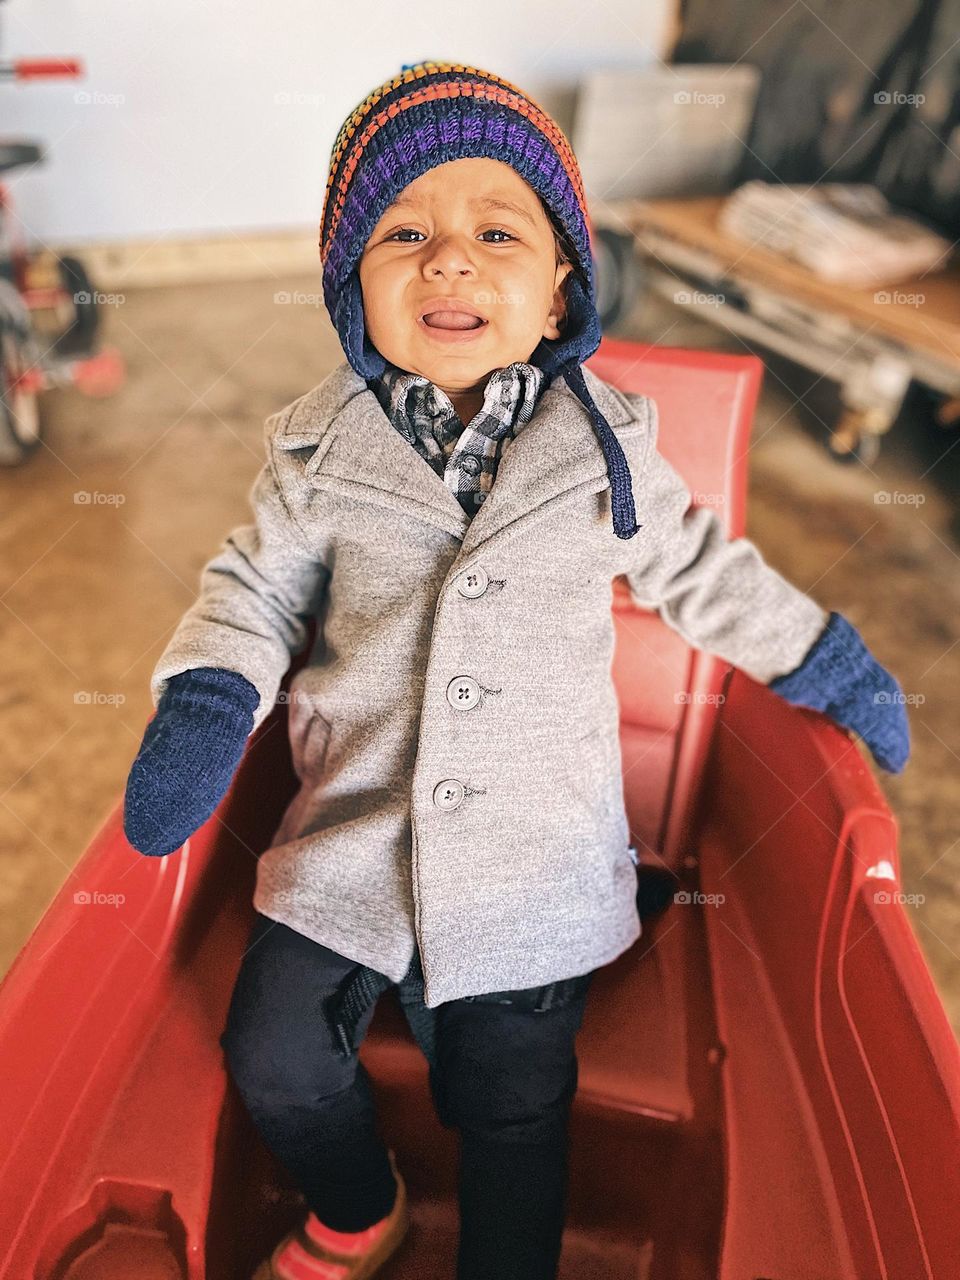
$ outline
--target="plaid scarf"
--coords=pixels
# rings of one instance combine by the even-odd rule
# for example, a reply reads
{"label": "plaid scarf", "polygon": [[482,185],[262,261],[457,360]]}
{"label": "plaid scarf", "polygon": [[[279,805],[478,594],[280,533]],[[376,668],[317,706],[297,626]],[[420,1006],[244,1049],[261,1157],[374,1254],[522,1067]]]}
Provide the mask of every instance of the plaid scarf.
{"label": "plaid scarf", "polygon": [[532,416],[544,382],[543,370],[526,362],[515,362],[491,373],[485,388],[482,408],[465,427],[446,393],[422,375],[404,371],[388,363],[385,373],[367,381],[391,422],[451,489],[469,517],[474,515],[492,487],[501,458],[518,431]]}

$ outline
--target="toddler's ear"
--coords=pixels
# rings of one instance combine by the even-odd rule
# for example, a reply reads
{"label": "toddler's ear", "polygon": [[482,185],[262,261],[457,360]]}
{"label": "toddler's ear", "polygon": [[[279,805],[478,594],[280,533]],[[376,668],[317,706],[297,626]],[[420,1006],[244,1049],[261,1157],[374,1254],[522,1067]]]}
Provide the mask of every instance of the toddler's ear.
{"label": "toddler's ear", "polygon": [[555,290],[550,312],[547,318],[543,336],[548,339],[555,339],[560,337],[567,321],[567,304],[566,300],[567,280],[574,268],[571,262],[561,262],[557,267]]}

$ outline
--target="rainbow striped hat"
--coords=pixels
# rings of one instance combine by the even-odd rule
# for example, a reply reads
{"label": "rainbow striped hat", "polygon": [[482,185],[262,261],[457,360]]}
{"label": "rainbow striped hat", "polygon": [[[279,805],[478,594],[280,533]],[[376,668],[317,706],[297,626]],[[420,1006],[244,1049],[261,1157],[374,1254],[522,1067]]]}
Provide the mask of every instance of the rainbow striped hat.
{"label": "rainbow striped hat", "polygon": [[387,363],[366,334],[358,264],[370,235],[386,208],[406,186],[433,167],[463,157],[489,157],[509,164],[541,197],[572,255],[575,269],[565,278],[566,320],[563,335],[555,341],[542,339],[529,359],[545,373],[545,385],[560,374],[591,414],[611,481],[614,530],[624,539],[637,532],[629,469],[618,440],[590,396],[580,367],[600,346],[601,329],[595,301],[594,266],[587,209],[579,165],[562,130],[544,110],[516,86],[491,73],[456,63],[426,61],[403,66],[401,73],[369,93],[342,124],[333,147],[320,224],[320,252],[325,303],[352,368],[371,381],[385,370]]}

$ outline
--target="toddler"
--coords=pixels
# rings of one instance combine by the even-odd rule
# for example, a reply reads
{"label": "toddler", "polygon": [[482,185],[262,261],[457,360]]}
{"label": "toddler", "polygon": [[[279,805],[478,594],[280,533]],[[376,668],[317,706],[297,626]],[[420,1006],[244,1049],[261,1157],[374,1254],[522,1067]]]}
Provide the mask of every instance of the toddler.
{"label": "toddler", "polygon": [[416,63],[369,94],[344,123],[334,144],[320,230],[324,298],[347,358],[322,382],[266,421],[266,460],[250,492],[254,521],[233,531],[202,573],[200,595],[178,625],[151,678],[155,712],[128,778],[124,820],[129,843],[149,856],[171,853],[212,814],[228,788],[249,736],[273,710],[282,678],[316,617],[314,650],[290,683],[288,728],[299,786],[257,868],[254,923],[221,1039],[230,1072],[263,1139],[305,1195],[306,1217],[258,1268],[257,1280],[356,1280],[372,1276],[399,1245],[409,1224],[404,1179],[378,1132],[370,1081],[357,1055],[380,992],[394,984],[426,1060],[438,1118],[460,1135],[458,1280],[549,1280],[556,1275],[565,1211],[569,1111],[578,1083],[574,1045],[593,975],[639,937],[635,863],[624,805],[612,653],[611,583],[617,575],[689,643],[726,659],[792,702],[822,711],[861,735],[883,768],[901,770],[910,746],[900,684],[873,659],[853,625],[790,585],[745,538],[726,540],[712,511],[690,507],[690,492],[656,447],[656,407],[646,396],[620,393],[583,366],[600,343],[585,196],[577,162],[558,125],[516,86],[469,65]]}

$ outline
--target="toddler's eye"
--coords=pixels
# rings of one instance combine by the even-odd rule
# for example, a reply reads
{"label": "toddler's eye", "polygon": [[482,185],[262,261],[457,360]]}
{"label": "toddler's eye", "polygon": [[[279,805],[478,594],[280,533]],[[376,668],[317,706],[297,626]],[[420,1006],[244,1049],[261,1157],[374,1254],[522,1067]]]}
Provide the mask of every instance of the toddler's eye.
{"label": "toddler's eye", "polygon": [[[417,236],[423,234],[416,230],[411,228],[400,228],[389,236],[388,235],[387,240],[397,240],[397,237],[408,235],[411,236]],[[485,236],[491,234],[506,237],[507,241],[516,239],[510,234],[499,228],[493,229],[489,229],[481,234]],[[414,240],[400,240],[397,242],[406,244],[417,243]],[[493,243],[503,243],[504,241],[498,241]]]}

